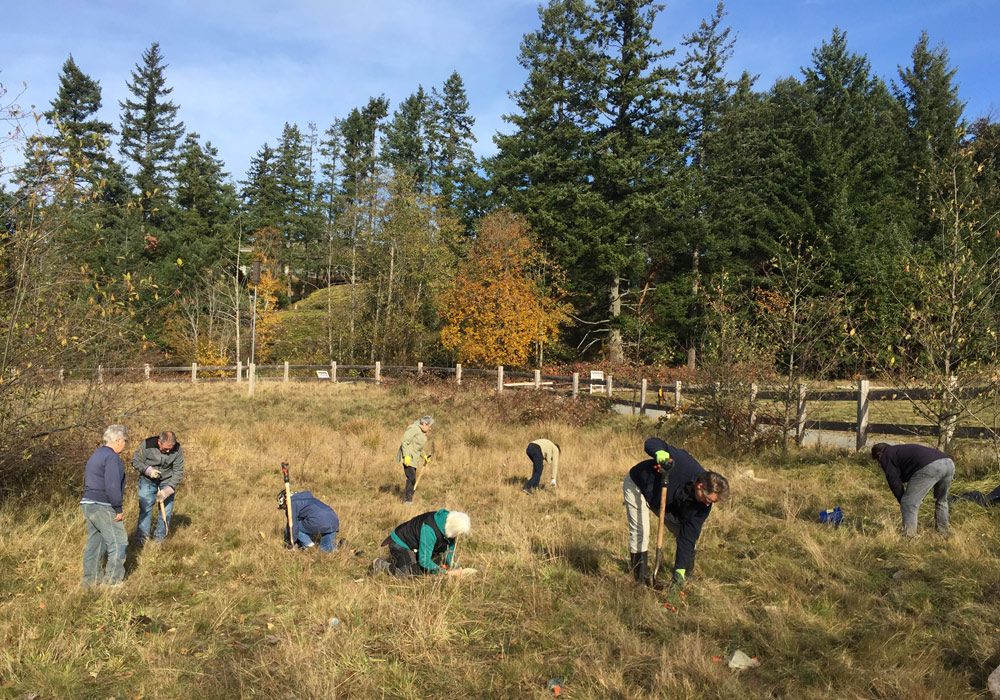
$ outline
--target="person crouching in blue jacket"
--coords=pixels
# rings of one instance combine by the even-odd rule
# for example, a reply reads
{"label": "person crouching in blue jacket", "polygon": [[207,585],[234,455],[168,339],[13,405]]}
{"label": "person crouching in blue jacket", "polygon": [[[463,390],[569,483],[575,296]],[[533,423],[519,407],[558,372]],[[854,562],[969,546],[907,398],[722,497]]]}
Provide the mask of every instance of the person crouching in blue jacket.
{"label": "person crouching in blue jacket", "polygon": [[[319,547],[323,552],[331,552],[337,549],[336,537],[339,530],[339,519],[335,511],[329,506],[313,496],[310,490],[291,494],[292,530],[291,537],[289,537],[287,522],[285,528],[285,544],[292,542],[303,548],[315,547],[314,537],[320,537]],[[286,493],[282,491],[277,494],[278,510],[286,510]]]}

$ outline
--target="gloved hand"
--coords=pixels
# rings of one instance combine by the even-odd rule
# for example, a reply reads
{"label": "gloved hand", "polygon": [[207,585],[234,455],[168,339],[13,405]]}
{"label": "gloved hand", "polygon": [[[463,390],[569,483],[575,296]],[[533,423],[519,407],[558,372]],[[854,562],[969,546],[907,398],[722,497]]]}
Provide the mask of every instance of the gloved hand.
{"label": "gloved hand", "polygon": [[161,470],[153,468],[147,468],[147,473],[148,477],[154,480],[157,480],[161,478],[162,474]]}
{"label": "gloved hand", "polygon": [[404,467],[410,467],[411,465],[411,459],[409,455],[405,455],[403,458],[403,463]]}
{"label": "gloved hand", "polygon": [[673,579],[670,584],[667,597],[667,601],[665,607],[675,611],[684,598],[685,595],[683,590],[685,579],[685,570],[681,569],[675,569],[673,575]]}
{"label": "gloved hand", "polygon": [[655,458],[658,465],[664,465],[670,460],[670,456],[668,451],[664,450],[658,450],[655,454]]}
{"label": "gloved hand", "polygon": [[429,463],[431,459],[431,456],[429,455],[424,455],[423,458],[425,464]]}
{"label": "gloved hand", "polygon": [[161,503],[166,500],[169,494],[163,489],[158,489],[156,496],[156,502]]}

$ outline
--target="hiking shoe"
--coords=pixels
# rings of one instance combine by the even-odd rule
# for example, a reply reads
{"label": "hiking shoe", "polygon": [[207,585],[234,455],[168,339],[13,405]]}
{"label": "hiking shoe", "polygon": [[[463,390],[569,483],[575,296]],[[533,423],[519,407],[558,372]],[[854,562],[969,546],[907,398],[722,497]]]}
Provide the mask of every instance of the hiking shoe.
{"label": "hiking shoe", "polygon": [[529,487],[525,486],[521,489],[524,494],[529,495],[533,495],[533,489],[527,488]]}
{"label": "hiking shoe", "polygon": [[377,558],[373,560],[372,567],[373,573],[380,573],[388,571],[390,567],[390,562],[383,558]]}

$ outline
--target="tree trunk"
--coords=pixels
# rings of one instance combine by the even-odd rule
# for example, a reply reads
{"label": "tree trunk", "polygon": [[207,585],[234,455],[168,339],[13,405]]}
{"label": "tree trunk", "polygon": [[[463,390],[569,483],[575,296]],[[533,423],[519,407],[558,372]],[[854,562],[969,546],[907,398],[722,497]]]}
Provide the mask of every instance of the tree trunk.
{"label": "tree trunk", "polygon": [[700,289],[700,274],[699,270],[700,260],[700,252],[696,245],[693,252],[692,263],[692,302],[689,313],[690,319],[692,322],[692,329],[691,334],[688,339],[687,362],[687,369],[691,371],[696,370],[697,353],[693,328],[693,322],[697,316],[698,300],[698,296]]}
{"label": "tree trunk", "polygon": [[[607,350],[609,361],[613,363],[620,363],[624,361],[623,341],[621,332],[619,328],[612,326],[609,333]],[[621,306],[620,287],[621,277],[615,276],[609,288],[610,312],[610,317],[613,325],[619,317],[621,312]]]}

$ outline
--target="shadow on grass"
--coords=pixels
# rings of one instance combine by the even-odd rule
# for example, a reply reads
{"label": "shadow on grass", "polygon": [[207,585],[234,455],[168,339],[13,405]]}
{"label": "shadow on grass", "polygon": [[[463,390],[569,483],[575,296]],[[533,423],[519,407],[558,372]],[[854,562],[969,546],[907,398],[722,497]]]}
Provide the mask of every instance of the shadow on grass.
{"label": "shadow on grass", "polygon": [[533,540],[532,545],[532,552],[537,555],[553,558],[561,558],[566,560],[572,568],[586,575],[593,575],[599,573],[601,557],[606,556],[605,551],[575,542],[566,542],[555,544],[548,544]]}

